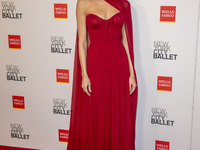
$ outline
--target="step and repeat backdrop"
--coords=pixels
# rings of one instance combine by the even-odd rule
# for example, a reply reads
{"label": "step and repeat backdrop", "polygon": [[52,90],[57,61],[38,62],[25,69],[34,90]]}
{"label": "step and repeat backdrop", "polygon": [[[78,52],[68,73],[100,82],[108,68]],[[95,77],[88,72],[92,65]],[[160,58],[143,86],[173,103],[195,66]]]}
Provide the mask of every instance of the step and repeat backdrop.
{"label": "step and repeat backdrop", "polygon": [[[1,1],[0,12],[0,145],[15,147],[49,150],[66,150],[68,140],[71,105],[71,96],[73,76],[73,70],[76,30],[76,17],[75,12],[77,0],[16,0],[12,1]],[[138,78],[139,93],[136,126],[136,150],[198,150],[200,146],[199,140],[200,138],[200,122],[199,118],[200,110],[200,39],[199,24],[200,0],[165,0],[161,1],[157,0],[128,0],[131,4],[134,36],[135,67]]]}

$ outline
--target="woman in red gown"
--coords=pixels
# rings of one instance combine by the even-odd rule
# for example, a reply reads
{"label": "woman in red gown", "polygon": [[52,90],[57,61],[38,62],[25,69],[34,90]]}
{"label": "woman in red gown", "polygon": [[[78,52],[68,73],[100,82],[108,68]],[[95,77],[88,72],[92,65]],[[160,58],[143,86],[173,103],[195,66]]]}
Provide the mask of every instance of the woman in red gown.
{"label": "woman in red gown", "polygon": [[77,25],[78,29],[76,43],[72,94],[71,114],[70,121],[69,138],[67,150],[135,150],[135,124],[137,101],[137,81],[134,67],[133,52],[133,45],[132,24],[130,3],[126,0],[78,0],[76,13],[77,15]]}

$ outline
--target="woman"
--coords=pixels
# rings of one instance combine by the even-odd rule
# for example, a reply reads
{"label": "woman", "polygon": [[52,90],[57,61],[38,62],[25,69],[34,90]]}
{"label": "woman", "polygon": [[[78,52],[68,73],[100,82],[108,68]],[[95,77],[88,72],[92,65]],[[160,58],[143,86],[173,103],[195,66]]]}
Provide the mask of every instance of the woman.
{"label": "woman", "polygon": [[71,113],[69,135],[69,140],[67,150],[135,150],[135,122],[137,99],[137,83],[133,60],[133,48],[132,25],[130,3],[126,0],[78,0],[76,12],[77,18],[77,26],[78,28],[75,54],[72,96]]}

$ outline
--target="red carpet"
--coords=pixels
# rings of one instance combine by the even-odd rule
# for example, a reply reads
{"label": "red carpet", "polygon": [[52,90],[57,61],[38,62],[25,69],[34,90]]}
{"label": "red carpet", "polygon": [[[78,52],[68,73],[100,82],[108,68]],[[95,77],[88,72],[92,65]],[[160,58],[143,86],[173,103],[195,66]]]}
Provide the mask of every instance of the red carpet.
{"label": "red carpet", "polygon": [[0,145],[0,150],[37,150],[35,149],[24,148],[14,147],[4,146]]}

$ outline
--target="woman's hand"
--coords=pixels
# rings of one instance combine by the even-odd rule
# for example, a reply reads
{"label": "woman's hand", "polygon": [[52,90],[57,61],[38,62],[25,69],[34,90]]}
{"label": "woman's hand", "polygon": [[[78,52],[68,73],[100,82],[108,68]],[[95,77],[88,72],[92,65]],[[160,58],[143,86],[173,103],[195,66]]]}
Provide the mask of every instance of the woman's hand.
{"label": "woman's hand", "polygon": [[90,91],[91,93],[91,84],[90,80],[88,76],[83,76],[82,79],[82,86],[81,87],[83,88],[84,92],[88,94],[88,96],[91,96]]}
{"label": "woman's hand", "polygon": [[136,82],[134,77],[130,76],[129,79],[129,87],[130,95],[134,92],[137,85],[136,86]]}

